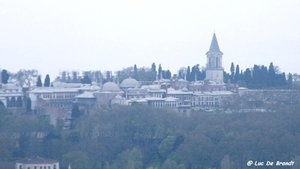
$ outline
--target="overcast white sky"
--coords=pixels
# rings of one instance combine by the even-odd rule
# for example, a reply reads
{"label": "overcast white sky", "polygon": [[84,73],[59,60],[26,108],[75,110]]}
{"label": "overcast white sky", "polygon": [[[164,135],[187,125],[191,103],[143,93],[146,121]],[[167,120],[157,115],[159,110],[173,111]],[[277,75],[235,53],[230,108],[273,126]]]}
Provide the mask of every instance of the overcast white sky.
{"label": "overcast white sky", "polygon": [[137,64],[138,67],[150,67],[152,63],[162,64],[163,69],[170,69],[173,74],[181,67],[192,66],[200,63],[200,67],[206,64],[206,53],[209,47],[215,30],[220,48],[223,53],[223,67],[229,72],[231,62],[240,65],[240,69],[251,67],[255,64],[268,66],[271,61],[287,73],[300,73],[300,0],[259,0],[243,1],[235,0],[205,1],[143,0],[131,1],[127,0],[121,1],[98,1],[30,0],[0,0],[0,68],[13,72],[23,69],[36,69],[44,76],[49,73],[52,80],[58,75],[60,70],[75,70],[79,71],[86,70],[117,70]]}

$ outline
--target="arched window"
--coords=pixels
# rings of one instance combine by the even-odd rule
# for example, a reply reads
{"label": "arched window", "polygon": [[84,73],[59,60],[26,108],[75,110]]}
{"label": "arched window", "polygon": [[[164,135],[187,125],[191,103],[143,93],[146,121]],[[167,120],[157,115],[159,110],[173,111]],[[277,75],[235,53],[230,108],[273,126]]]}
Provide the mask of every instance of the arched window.
{"label": "arched window", "polygon": [[23,106],[22,99],[20,96],[17,98],[17,105],[15,106],[19,107],[22,107]]}
{"label": "arched window", "polygon": [[9,97],[6,97],[7,103],[7,107],[11,107],[11,105]]}
{"label": "arched window", "polygon": [[11,101],[11,107],[16,107],[16,101],[15,97],[12,97],[10,103]]}
{"label": "arched window", "polygon": [[219,67],[219,58],[217,56],[216,61],[216,67]]}

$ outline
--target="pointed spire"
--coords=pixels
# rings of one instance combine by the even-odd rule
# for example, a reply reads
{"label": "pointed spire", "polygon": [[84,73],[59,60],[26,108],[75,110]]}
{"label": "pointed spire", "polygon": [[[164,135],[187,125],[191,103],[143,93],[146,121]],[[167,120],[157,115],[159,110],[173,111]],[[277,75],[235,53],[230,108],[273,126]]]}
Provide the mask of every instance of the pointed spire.
{"label": "pointed spire", "polygon": [[217,39],[215,34],[214,32],[213,36],[209,51],[210,52],[220,52],[220,51]]}

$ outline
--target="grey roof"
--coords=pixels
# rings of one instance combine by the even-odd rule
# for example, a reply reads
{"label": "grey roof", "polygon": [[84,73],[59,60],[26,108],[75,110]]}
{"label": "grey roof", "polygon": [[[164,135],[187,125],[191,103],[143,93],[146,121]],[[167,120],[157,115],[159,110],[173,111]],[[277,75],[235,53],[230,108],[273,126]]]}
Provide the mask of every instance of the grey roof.
{"label": "grey roof", "polygon": [[89,92],[85,91],[85,92],[74,97],[77,98],[82,98],[80,99],[89,98],[94,98],[96,97],[92,94],[95,92]]}
{"label": "grey roof", "polygon": [[102,86],[101,90],[102,92],[107,91],[114,91],[112,92],[120,91],[120,89],[118,85],[116,83],[112,82],[107,82]]}
{"label": "grey roof", "polygon": [[215,34],[214,32],[213,36],[209,51],[210,52],[220,52],[220,51],[217,39]]}
{"label": "grey roof", "polygon": [[125,88],[130,88],[139,87],[139,82],[133,78],[130,77],[122,81],[122,84],[121,82],[120,87]]}
{"label": "grey roof", "polygon": [[213,96],[211,95],[218,96],[231,95],[236,94],[230,91],[211,91],[213,92],[206,91],[202,92],[198,91],[200,92],[194,92],[193,95],[197,96],[201,95],[206,96]]}
{"label": "grey roof", "polygon": [[30,164],[49,164],[58,163],[58,161],[56,160],[49,159],[38,157],[34,158],[28,158],[23,160],[17,161],[17,163]]}
{"label": "grey roof", "polygon": [[72,88],[56,87],[37,87],[32,90],[27,92],[30,93],[51,93],[66,92],[73,92],[77,93],[78,92],[78,88]]}

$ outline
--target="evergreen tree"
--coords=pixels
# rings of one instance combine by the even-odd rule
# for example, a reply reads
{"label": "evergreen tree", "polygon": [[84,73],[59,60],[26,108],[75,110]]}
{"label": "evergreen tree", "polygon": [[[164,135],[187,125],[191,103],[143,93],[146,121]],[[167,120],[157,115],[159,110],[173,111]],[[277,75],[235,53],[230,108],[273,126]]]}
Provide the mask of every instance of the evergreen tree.
{"label": "evergreen tree", "polygon": [[153,82],[156,78],[157,74],[156,67],[155,63],[152,63],[151,68],[151,72],[152,76],[151,80],[153,80]]}
{"label": "evergreen tree", "polygon": [[292,74],[290,73],[288,74],[288,78],[287,82],[288,88],[292,88],[293,87],[292,82]]}
{"label": "evergreen tree", "polygon": [[111,80],[112,80],[110,71],[107,71],[106,74],[106,80],[107,82],[111,82]]}
{"label": "evergreen tree", "polygon": [[72,81],[71,77],[69,72],[67,72],[67,83],[71,83]]}
{"label": "evergreen tree", "polygon": [[61,82],[67,82],[67,72],[65,71],[64,70],[61,74]]}
{"label": "evergreen tree", "polygon": [[234,63],[232,61],[230,69],[231,73],[231,80],[233,83],[234,78],[235,68],[234,67]]}
{"label": "evergreen tree", "polygon": [[206,76],[206,71],[204,70],[200,71],[202,72],[198,72],[200,73],[200,77],[199,80],[204,80]]}
{"label": "evergreen tree", "polygon": [[3,69],[1,72],[1,79],[2,77],[1,81],[3,84],[7,84],[8,83],[9,75],[6,69]]}
{"label": "evergreen tree", "polygon": [[243,78],[248,87],[249,87],[249,86],[252,82],[252,77],[251,72],[249,68],[248,67],[244,73]]}
{"label": "evergreen tree", "polygon": [[72,83],[78,83],[78,76],[76,71],[73,71],[72,74]]}
{"label": "evergreen tree", "polygon": [[158,79],[161,79],[162,75],[162,69],[161,64],[159,64],[158,73]]}
{"label": "evergreen tree", "polygon": [[276,81],[275,83],[276,80],[274,67],[272,61],[269,66],[268,75],[269,73],[269,81],[267,82],[269,82],[268,86],[272,87],[276,85]]}
{"label": "evergreen tree", "polygon": [[190,66],[187,67],[186,78],[187,81],[193,81],[191,79],[191,75]]}
{"label": "evergreen tree", "polygon": [[242,69],[239,76],[239,79],[243,81],[244,79],[244,73]]}
{"label": "evergreen tree", "polygon": [[240,74],[239,65],[236,65],[235,75],[234,80],[236,82],[240,80],[240,75],[239,72]]}
{"label": "evergreen tree", "polygon": [[258,65],[254,65],[253,69],[252,78],[252,87],[255,88],[259,88],[263,87],[261,85],[262,78],[261,80],[261,71],[259,66]]}
{"label": "evergreen tree", "polygon": [[166,79],[170,79],[171,77],[172,76],[170,71],[168,69],[167,71],[163,71],[165,72],[165,76],[162,78]]}
{"label": "evergreen tree", "polygon": [[197,77],[197,81],[198,79],[197,74],[199,73],[199,69],[198,66],[200,65],[196,65],[192,67],[192,70],[190,74],[190,79],[191,81],[195,81]]}
{"label": "evergreen tree", "polygon": [[80,111],[78,104],[79,103],[74,103],[72,104],[71,117],[74,119],[80,117],[81,114]]}
{"label": "evergreen tree", "polygon": [[81,79],[81,83],[84,84],[91,84],[91,78],[90,80],[89,76],[85,75],[83,79]]}
{"label": "evergreen tree", "polygon": [[44,87],[50,87],[50,78],[48,74],[47,74],[44,81]]}
{"label": "evergreen tree", "polygon": [[38,76],[36,84],[37,87],[42,87],[42,85],[41,76]]}
{"label": "evergreen tree", "polygon": [[268,81],[269,79],[267,67],[262,65],[261,67],[261,71],[260,75],[261,81],[260,80],[261,85],[263,88],[267,88],[268,84]]}
{"label": "evergreen tree", "polygon": [[138,75],[138,70],[136,64],[134,66],[133,74],[133,78],[137,80],[139,80]]}
{"label": "evergreen tree", "polygon": [[30,112],[31,110],[31,99],[28,97],[26,100],[26,112]]}

